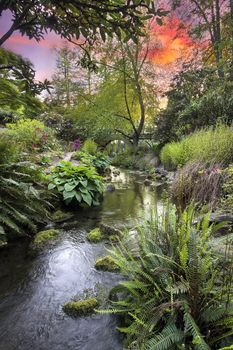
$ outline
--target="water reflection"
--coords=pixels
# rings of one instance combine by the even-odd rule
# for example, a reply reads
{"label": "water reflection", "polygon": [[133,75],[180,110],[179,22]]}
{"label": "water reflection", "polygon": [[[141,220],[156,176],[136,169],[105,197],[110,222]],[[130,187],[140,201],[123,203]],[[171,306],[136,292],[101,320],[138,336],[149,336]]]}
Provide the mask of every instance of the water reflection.
{"label": "water reflection", "polygon": [[150,215],[151,208],[154,208],[159,200],[161,193],[143,185],[144,176],[140,173],[121,172],[119,176],[114,176],[113,181],[116,187],[116,192],[106,192],[102,206],[93,210],[77,214],[78,224],[76,223],[69,229],[64,229],[62,234],[56,245],[45,251],[34,260],[30,260],[27,256],[27,246],[23,244],[0,256],[0,350],[109,350],[122,350],[122,340],[116,329],[116,318],[109,315],[97,315],[90,317],[75,319],[65,316],[62,310],[62,306],[66,301],[87,288],[94,289],[98,283],[110,288],[121,278],[118,274],[102,272],[95,270],[94,265],[96,258],[105,254],[105,244],[89,244],[85,239],[86,233],[101,221],[121,227],[134,225],[136,220]]}

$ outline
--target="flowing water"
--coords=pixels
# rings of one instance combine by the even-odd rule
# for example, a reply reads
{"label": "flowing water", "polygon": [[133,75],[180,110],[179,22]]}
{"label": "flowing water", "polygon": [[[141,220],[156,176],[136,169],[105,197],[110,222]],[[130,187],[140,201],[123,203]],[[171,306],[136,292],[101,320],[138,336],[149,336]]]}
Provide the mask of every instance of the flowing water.
{"label": "flowing water", "polygon": [[99,208],[77,212],[75,217],[63,230],[58,240],[33,259],[28,256],[28,246],[24,243],[16,245],[5,251],[0,252],[0,350],[123,350],[122,339],[116,329],[117,323],[116,317],[109,315],[95,315],[73,319],[62,312],[62,305],[76,295],[87,289],[110,288],[122,278],[118,274],[98,271],[94,268],[95,260],[100,257],[105,255],[106,247],[105,243],[91,244],[85,240],[86,234],[100,222],[120,228],[126,227],[133,227],[136,221],[150,214],[150,209],[154,207],[159,201],[162,187],[149,188],[143,184],[144,174],[126,171],[113,178],[113,182],[116,188],[115,192],[106,192],[103,203]]}

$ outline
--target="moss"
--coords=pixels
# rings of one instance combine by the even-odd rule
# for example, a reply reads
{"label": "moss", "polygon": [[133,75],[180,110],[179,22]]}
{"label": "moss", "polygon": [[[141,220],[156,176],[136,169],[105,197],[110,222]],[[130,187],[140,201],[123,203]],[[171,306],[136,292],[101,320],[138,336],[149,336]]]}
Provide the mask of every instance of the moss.
{"label": "moss", "polygon": [[91,242],[97,243],[98,242],[102,240],[103,238],[100,228],[96,228],[94,229],[88,233],[87,238],[88,241]]}
{"label": "moss", "polygon": [[110,256],[105,256],[105,257],[98,259],[95,264],[96,269],[106,271],[112,272],[119,271],[119,266],[116,264],[114,259]]}
{"label": "moss", "polygon": [[88,299],[75,301],[71,301],[64,304],[63,309],[65,313],[71,316],[80,316],[89,314],[94,312],[94,310],[98,305],[99,304],[96,298],[90,298]]}
{"label": "moss", "polygon": [[51,217],[52,221],[57,222],[62,222],[67,220],[73,217],[73,214],[71,213],[63,212],[59,209],[60,210],[55,211],[52,215]]}
{"label": "moss", "polygon": [[38,232],[34,238],[33,243],[37,245],[40,245],[50,240],[51,240],[56,237],[59,233],[59,231],[54,229],[51,229],[47,230]]}

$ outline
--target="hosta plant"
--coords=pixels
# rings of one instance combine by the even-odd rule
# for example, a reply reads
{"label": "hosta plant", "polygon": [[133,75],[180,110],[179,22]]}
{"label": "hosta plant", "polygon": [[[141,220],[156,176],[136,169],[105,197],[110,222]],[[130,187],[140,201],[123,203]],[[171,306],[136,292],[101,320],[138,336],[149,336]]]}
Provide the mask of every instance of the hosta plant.
{"label": "hosta plant", "polygon": [[93,167],[82,165],[78,166],[66,161],[62,161],[54,168],[49,176],[49,182],[48,189],[50,190],[55,189],[62,195],[64,200],[66,204],[81,204],[85,203],[89,206],[98,205],[102,196],[103,190],[103,185],[101,176],[98,175]]}
{"label": "hosta plant", "polygon": [[96,169],[99,174],[103,174],[109,167],[110,165],[110,161],[109,157],[105,156],[103,153],[99,152],[95,155],[92,155],[86,152],[82,151],[77,151],[74,156],[74,158],[80,161],[80,163],[88,165],[90,165],[96,168]]}
{"label": "hosta plant", "polygon": [[114,288],[111,293],[111,308],[100,312],[118,313],[124,316],[124,325],[119,329],[126,334],[127,349],[154,350],[171,350],[175,349],[196,350],[216,350],[232,344],[233,324],[233,272],[232,255],[230,256],[226,242],[232,240],[232,234],[218,238],[214,238],[214,232],[221,227],[209,223],[209,217],[205,216],[202,220],[194,225],[194,209],[190,207],[177,217],[175,209],[168,207],[161,216],[157,216],[138,228],[136,236],[129,236],[128,240],[112,248],[111,254],[126,279]]}

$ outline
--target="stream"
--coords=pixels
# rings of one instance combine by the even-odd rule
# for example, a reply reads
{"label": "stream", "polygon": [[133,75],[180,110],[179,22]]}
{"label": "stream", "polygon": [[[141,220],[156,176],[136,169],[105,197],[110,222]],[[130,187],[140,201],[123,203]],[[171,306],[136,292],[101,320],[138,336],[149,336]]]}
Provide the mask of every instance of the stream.
{"label": "stream", "polygon": [[112,182],[117,189],[112,192],[105,192],[104,199],[100,207],[77,212],[75,217],[65,226],[61,224],[62,232],[58,240],[33,259],[27,255],[28,246],[23,242],[1,252],[0,257],[0,350],[123,350],[122,337],[116,329],[117,321],[116,316],[99,314],[74,319],[65,315],[62,309],[63,304],[86,289],[95,289],[97,285],[109,289],[121,279],[120,274],[98,271],[94,268],[95,260],[105,255],[107,246],[103,243],[91,244],[85,238],[87,233],[101,222],[118,228],[133,227],[137,221],[149,216],[152,208],[159,204],[162,190],[162,186],[152,188],[144,185],[145,175],[139,172],[121,171],[120,175],[114,176]]}

